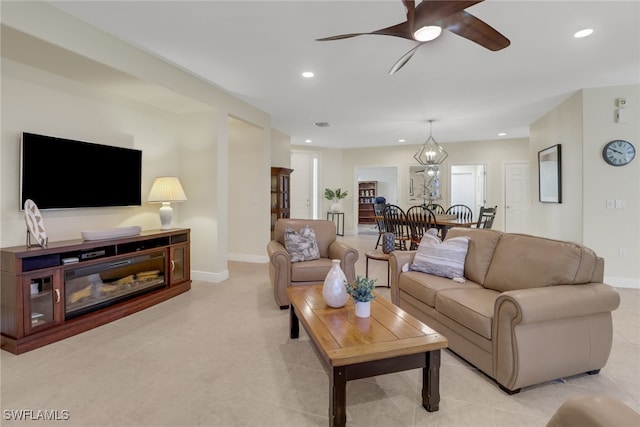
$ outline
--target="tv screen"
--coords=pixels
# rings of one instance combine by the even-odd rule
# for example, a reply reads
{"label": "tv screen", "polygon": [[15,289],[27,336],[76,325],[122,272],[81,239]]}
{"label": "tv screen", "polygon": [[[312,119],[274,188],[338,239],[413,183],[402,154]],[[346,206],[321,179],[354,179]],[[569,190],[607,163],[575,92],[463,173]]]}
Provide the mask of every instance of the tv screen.
{"label": "tv screen", "polygon": [[23,132],[21,144],[20,203],[22,209],[27,198],[33,200],[39,209],[57,209],[117,206],[141,206],[141,173],[142,151]]}

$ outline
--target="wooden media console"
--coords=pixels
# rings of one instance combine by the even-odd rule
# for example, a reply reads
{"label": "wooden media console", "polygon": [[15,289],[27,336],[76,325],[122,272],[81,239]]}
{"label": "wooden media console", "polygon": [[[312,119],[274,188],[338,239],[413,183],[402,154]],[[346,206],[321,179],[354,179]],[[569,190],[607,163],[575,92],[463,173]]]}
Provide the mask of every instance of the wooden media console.
{"label": "wooden media console", "polygon": [[187,291],[191,288],[190,271],[190,229],[172,229],[145,231],[135,236],[104,240],[74,240],[50,243],[46,248],[21,246],[1,249],[0,313],[1,317],[1,348],[15,354],[20,354],[83,332],[154,305]]}

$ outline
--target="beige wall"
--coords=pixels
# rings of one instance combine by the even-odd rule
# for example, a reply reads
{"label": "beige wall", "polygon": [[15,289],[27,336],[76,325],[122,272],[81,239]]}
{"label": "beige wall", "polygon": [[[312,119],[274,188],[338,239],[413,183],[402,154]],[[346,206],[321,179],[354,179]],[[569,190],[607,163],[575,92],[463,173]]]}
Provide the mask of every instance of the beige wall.
{"label": "beige wall", "polygon": [[[179,175],[189,200],[174,206],[174,226],[192,228],[192,278],[217,282],[228,276],[227,263],[231,238],[233,251],[241,251],[256,259],[264,260],[264,248],[269,235],[268,213],[260,220],[251,222],[254,232],[250,238],[245,237],[246,223],[229,223],[228,203],[230,195],[240,194],[248,188],[240,181],[229,182],[229,170],[236,171],[245,164],[229,146],[235,123],[230,116],[261,129],[249,138],[259,149],[252,153],[252,159],[259,167],[252,169],[262,176],[254,181],[263,186],[253,193],[265,195],[251,200],[251,211],[269,213],[268,189],[272,134],[269,115],[200,80],[41,2],[2,2],[2,126],[0,164],[2,210],[0,214],[0,246],[24,245],[25,233],[24,219],[18,205],[19,174],[18,169],[19,135],[23,130],[114,145],[131,146],[143,150],[143,202],[155,175]],[[82,209],[43,212],[43,217],[51,240],[79,238],[81,231],[135,225],[148,229],[159,228],[158,206],[144,203],[142,207],[128,208]]]}
{"label": "beige wall", "polygon": [[[584,119],[583,132],[583,242],[605,258],[605,275],[608,282],[620,285],[640,287],[640,98],[640,85],[587,89],[583,90],[583,115]],[[632,142],[636,148],[636,157],[629,165],[622,167],[612,167],[604,162],[601,155],[604,144],[614,139],[623,139]],[[612,119],[617,98],[626,98],[628,102],[626,109],[627,119],[626,123],[617,123]],[[606,209],[606,200],[624,200],[627,205],[625,209]],[[625,252],[624,257],[620,257],[620,249]]]}

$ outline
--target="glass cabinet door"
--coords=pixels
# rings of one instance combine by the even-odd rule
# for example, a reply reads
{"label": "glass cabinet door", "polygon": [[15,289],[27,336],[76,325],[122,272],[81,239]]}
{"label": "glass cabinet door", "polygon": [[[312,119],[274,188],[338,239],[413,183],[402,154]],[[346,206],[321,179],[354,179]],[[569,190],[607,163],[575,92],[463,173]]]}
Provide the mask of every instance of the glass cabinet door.
{"label": "glass cabinet door", "polygon": [[41,274],[24,277],[23,282],[24,316],[24,320],[25,334],[29,334],[43,327],[60,323],[62,319],[62,305],[60,287],[59,272],[55,271],[50,274]]}
{"label": "glass cabinet door", "polygon": [[187,262],[187,245],[178,245],[176,246],[172,246],[170,250],[170,285],[174,285],[189,279],[189,274]]}

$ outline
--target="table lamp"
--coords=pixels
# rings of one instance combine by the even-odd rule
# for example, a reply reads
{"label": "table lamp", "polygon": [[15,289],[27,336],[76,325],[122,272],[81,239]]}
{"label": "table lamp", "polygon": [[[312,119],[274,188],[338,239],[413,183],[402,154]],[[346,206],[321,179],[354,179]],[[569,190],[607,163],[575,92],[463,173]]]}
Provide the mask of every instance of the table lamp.
{"label": "table lamp", "polygon": [[161,223],[161,229],[164,230],[171,229],[172,216],[173,210],[171,206],[171,202],[179,202],[187,200],[185,193],[177,177],[157,177],[154,182],[148,197],[148,203],[162,203],[159,212]]}

